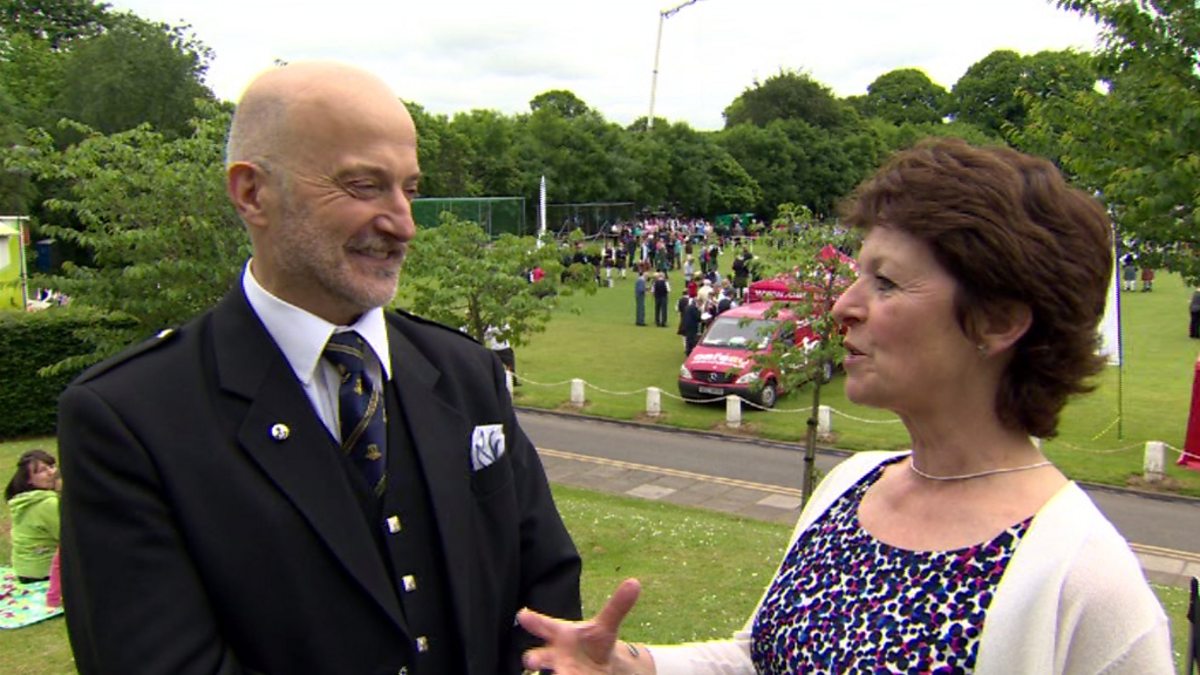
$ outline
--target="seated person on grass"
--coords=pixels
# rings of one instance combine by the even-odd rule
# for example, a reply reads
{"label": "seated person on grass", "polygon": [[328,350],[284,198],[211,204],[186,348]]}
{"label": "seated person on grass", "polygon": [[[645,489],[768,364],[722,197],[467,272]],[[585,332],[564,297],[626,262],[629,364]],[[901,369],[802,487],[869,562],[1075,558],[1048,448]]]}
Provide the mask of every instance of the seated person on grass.
{"label": "seated person on grass", "polygon": [[59,515],[58,474],[55,457],[42,450],[31,450],[22,454],[18,461],[16,471],[6,488],[5,495],[12,517],[12,567],[22,584],[49,579],[51,564],[59,543]]}

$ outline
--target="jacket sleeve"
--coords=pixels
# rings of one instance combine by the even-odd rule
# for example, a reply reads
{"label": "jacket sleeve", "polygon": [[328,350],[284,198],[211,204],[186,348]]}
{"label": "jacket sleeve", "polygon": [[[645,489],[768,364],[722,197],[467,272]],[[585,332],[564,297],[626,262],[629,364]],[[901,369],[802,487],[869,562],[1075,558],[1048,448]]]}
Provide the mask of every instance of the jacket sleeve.
{"label": "jacket sleeve", "polygon": [[70,386],[60,399],[58,425],[64,486],[62,506],[62,577],[69,635],[77,667],[80,673],[209,673],[232,674],[244,672],[222,639],[200,581],[172,519],[152,457],[118,413],[101,396],[84,384]]}

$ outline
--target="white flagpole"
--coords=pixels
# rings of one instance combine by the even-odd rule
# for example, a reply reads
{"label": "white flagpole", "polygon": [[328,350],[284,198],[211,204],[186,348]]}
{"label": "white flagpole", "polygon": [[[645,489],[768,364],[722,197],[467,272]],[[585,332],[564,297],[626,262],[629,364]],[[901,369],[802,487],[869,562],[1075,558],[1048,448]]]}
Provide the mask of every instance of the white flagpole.
{"label": "white flagpole", "polygon": [[546,202],[547,192],[545,175],[543,175],[540,180],[539,193],[537,245],[539,248],[544,244],[543,239],[545,235],[547,223],[546,220]]}

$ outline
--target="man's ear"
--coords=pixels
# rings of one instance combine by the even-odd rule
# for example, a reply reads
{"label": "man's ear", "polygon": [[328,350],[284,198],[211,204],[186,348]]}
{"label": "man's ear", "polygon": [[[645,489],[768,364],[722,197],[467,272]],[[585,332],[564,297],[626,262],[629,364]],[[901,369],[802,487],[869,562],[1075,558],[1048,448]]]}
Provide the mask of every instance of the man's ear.
{"label": "man's ear", "polygon": [[264,192],[269,191],[269,177],[263,168],[250,162],[233,162],[227,169],[227,193],[241,219],[249,226],[265,227],[267,223],[266,210],[264,204],[266,196]]}
{"label": "man's ear", "polygon": [[987,353],[992,354],[1010,349],[1028,330],[1032,322],[1032,312],[1029,306],[1022,302],[1012,301],[1003,304],[983,317],[980,344],[986,347]]}

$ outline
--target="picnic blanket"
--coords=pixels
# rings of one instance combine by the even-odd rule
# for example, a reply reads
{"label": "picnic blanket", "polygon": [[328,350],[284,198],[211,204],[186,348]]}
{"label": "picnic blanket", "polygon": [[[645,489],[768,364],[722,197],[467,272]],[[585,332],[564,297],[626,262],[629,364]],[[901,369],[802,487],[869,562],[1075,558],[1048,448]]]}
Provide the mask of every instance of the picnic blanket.
{"label": "picnic blanket", "polygon": [[28,584],[21,584],[10,567],[0,567],[0,629],[14,629],[30,625],[63,614],[63,607],[52,608],[46,606],[46,598],[49,582],[45,581]]}

